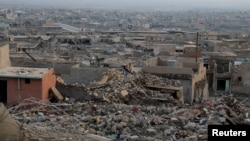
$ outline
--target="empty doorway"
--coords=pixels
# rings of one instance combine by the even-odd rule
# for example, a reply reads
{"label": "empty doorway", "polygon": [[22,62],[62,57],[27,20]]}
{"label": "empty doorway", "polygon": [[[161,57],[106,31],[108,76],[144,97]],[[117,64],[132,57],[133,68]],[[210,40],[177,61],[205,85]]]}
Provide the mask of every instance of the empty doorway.
{"label": "empty doorway", "polygon": [[226,87],[226,80],[217,80],[217,90],[221,91],[225,91]]}
{"label": "empty doorway", "polygon": [[0,102],[5,103],[3,104],[7,104],[7,80],[0,80]]}

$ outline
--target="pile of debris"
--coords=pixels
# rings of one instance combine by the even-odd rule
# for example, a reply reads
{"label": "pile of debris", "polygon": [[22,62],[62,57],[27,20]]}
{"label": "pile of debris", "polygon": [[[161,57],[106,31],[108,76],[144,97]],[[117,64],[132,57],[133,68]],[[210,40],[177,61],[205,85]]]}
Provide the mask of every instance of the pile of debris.
{"label": "pile of debris", "polygon": [[89,140],[93,141],[104,140],[125,140],[130,141],[141,140],[150,141],[165,140],[180,141],[207,140],[207,125],[225,125],[250,124],[250,119],[246,108],[244,105],[244,101],[240,101],[232,97],[211,98],[203,103],[197,103],[193,105],[183,104],[178,98],[174,98],[169,90],[175,90],[182,87],[180,82],[149,74],[139,73],[135,73],[127,76],[127,79],[124,79],[124,75],[120,72],[115,70],[109,70],[99,82],[93,83],[85,88],[91,98],[86,101],[81,101],[77,100],[73,101],[65,99],[54,104],[49,101],[40,101],[34,98],[25,99],[17,105],[8,109],[14,119],[18,120],[22,125],[22,131],[28,139],[41,140],[61,141],[66,140]]}
{"label": "pile of debris", "polygon": [[156,106],[148,105],[133,105],[109,103],[105,102],[99,103],[90,102],[84,103],[77,102],[73,103],[57,103],[43,102],[33,98],[26,99],[19,104],[9,109],[12,116],[22,124],[22,129],[28,139],[49,140],[54,140],[58,141],[67,140],[130,140],[132,141],[137,140],[153,141],[158,140],[174,140],[178,141],[182,140],[186,141],[199,140],[207,140],[207,125],[214,124],[220,125],[239,124],[245,124],[250,125],[250,120],[243,104],[244,101],[239,101],[231,97],[222,97],[222,98],[210,100],[204,103],[193,105],[186,105],[182,107],[170,105],[169,107],[167,103],[160,103]]}
{"label": "pile of debris", "polygon": [[[99,100],[101,101],[105,101],[113,103],[122,103],[131,104],[135,103],[146,104],[154,102],[158,103],[159,101],[172,103],[173,104],[180,104],[181,102],[176,99],[172,97],[174,96],[170,93],[161,91],[161,89],[155,89],[156,88],[160,88],[177,87],[181,87],[181,83],[178,81],[165,78],[154,75],[141,73],[135,73],[132,75],[128,75],[126,80],[121,72],[113,70],[109,70],[104,76],[103,79],[87,87],[89,93],[95,101]],[[154,85],[154,89],[151,89]]]}
{"label": "pile of debris", "polygon": [[161,77],[154,75],[148,74],[144,74],[143,76],[143,80],[142,80],[144,83],[144,85],[149,85],[153,86],[157,85],[159,87],[171,86],[178,87],[182,86],[181,82],[178,80],[169,79],[165,77]]}

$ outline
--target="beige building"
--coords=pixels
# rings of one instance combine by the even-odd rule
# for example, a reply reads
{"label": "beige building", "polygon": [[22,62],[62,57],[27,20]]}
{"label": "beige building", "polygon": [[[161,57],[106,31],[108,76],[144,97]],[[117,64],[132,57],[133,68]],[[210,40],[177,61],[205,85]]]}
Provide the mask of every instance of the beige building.
{"label": "beige building", "polygon": [[199,57],[198,63],[196,63],[195,58],[177,57],[155,57],[145,61],[142,70],[143,72],[158,75],[169,78],[169,79],[173,79],[181,81],[183,88],[184,102],[192,104],[195,99],[200,100],[205,100],[207,99],[209,94],[208,91],[208,87],[206,75],[206,69],[203,64],[202,60]]}
{"label": "beige building", "polygon": [[210,90],[211,88],[215,94],[223,92],[228,92],[228,94],[231,90],[232,80],[232,76],[233,70],[232,72],[233,67],[233,63],[232,61],[236,56],[234,53],[230,52],[212,52],[208,53],[204,53],[203,55],[205,56],[209,56],[209,58],[206,62],[205,66],[207,67],[207,77]]}
{"label": "beige building", "polygon": [[0,69],[6,67],[11,66],[11,63],[9,57],[9,44],[4,44],[6,45],[0,45]]}

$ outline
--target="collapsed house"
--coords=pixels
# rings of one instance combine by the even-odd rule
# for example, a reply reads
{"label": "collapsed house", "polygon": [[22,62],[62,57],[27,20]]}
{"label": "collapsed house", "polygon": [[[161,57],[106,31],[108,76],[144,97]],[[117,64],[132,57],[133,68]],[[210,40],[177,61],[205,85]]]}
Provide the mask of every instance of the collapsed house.
{"label": "collapsed house", "polygon": [[241,53],[237,52],[237,55],[233,53],[229,52],[216,52],[208,53],[204,54],[210,56],[205,59],[205,65],[207,69],[207,75],[209,87],[210,91],[211,89],[215,94],[226,93],[243,93],[248,94],[249,79],[249,59],[247,56],[248,53],[247,50],[243,50],[246,52],[244,54],[241,50]]}
{"label": "collapsed house", "polygon": [[205,62],[206,62],[205,65],[207,69],[207,75],[209,87],[214,93],[225,92],[231,92],[232,77],[233,71],[233,62],[232,62],[236,56],[236,55],[230,52],[211,52],[213,53],[208,53],[205,55],[209,55],[209,59],[208,57]]}
{"label": "collapsed house", "polygon": [[142,67],[142,71],[145,73],[153,74],[172,79],[181,81],[181,82],[183,86],[183,90],[184,102],[193,104],[194,99],[198,99],[205,100],[208,98],[208,87],[206,73],[206,69],[203,65],[203,64],[202,60],[196,63],[194,58],[177,57],[173,59],[174,58],[168,57],[156,57],[148,60],[144,62],[144,66]]}

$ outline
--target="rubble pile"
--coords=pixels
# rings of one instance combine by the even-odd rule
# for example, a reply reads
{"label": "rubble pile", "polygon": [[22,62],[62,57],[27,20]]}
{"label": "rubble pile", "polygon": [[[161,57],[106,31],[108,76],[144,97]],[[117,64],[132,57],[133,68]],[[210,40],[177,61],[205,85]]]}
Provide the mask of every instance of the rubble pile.
{"label": "rubble pile", "polygon": [[101,140],[127,140],[131,141],[140,140],[150,141],[165,140],[187,141],[200,140],[207,140],[207,125],[212,124],[224,125],[233,124],[250,124],[249,118],[241,101],[238,100],[231,97],[223,97],[218,99],[213,99],[200,104],[181,106],[168,106],[167,102],[165,103],[159,103],[158,106],[146,105],[132,105],[112,103],[103,102],[101,103],[90,102],[84,103],[77,102],[73,103],[61,102],[63,103],[57,103],[43,102],[33,98],[26,99],[19,104],[9,109],[12,116],[22,124],[22,129],[27,137],[27,138],[37,140],[54,140],[58,141],[69,140]]}
{"label": "rubble pile", "polygon": [[170,93],[162,92],[161,92],[159,88],[158,90],[146,88],[145,86],[157,86],[164,87],[169,86],[178,87],[182,85],[179,81],[167,79],[168,78],[159,77],[155,75],[139,73],[135,73],[131,75],[126,76],[129,78],[125,79],[124,80],[124,76],[121,72],[112,70],[108,72],[107,72],[106,76],[108,76],[108,79],[105,79],[105,83],[102,82],[101,84],[97,82],[96,84],[92,84],[92,85],[88,87],[88,93],[92,96],[94,100],[100,100],[115,103],[128,103],[126,104],[140,103],[142,104],[150,102],[157,102],[161,101],[165,102],[168,101],[169,103],[178,104],[178,100],[173,98],[173,97]]}
{"label": "rubble pile", "polygon": [[165,77],[161,77],[154,75],[148,74],[144,74],[143,79],[142,81],[146,84],[144,85],[156,85],[160,87],[171,86],[179,87],[182,86],[181,82],[177,80],[169,79]]}
{"label": "rubble pile", "polygon": [[134,66],[141,67],[143,65],[143,61],[144,61],[152,57],[152,55],[147,54],[143,54],[145,55],[142,55],[138,57],[137,58],[136,63],[135,61]]}

